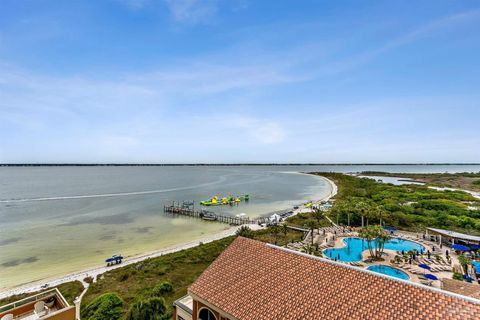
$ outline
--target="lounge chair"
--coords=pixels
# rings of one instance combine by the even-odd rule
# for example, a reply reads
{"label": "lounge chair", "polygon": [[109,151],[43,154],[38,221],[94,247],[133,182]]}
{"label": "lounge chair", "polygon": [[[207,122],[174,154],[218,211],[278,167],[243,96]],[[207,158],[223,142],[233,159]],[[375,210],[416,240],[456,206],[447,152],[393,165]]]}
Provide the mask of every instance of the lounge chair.
{"label": "lounge chair", "polygon": [[46,313],[47,309],[44,301],[39,301],[34,304],[34,313],[40,316],[42,316]]}
{"label": "lounge chair", "polygon": [[432,286],[432,281],[425,280],[421,280],[420,282],[425,285],[430,286]]}

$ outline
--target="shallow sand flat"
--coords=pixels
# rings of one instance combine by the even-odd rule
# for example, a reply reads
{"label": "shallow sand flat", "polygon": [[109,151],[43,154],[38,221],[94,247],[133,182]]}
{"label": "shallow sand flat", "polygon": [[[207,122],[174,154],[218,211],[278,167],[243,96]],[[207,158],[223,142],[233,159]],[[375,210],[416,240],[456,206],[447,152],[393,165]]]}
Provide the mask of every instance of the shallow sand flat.
{"label": "shallow sand flat", "polygon": [[[330,186],[323,178],[309,175],[245,170],[215,170],[215,175],[193,177],[196,186],[202,185],[201,191],[180,186],[180,181],[187,186],[188,179],[175,182],[170,175],[165,176],[166,182],[172,183],[182,191],[148,194],[133,194],[128,196],[88,198],[12,203],[0,203],[0,290],[42,279],[55,277],[101,265],[105,259],[113,254],[121,254],[125,256],[136,255],[176,245],[217,233],[225,229],[226,225],[182,217],[174,217],[163,213],[163,205],[172,203],[170,199],[191,199],[198,200],[226,189],[239,195],[245,190],[251,190],[252,200],[237,207],[216,207],[207,209],[231,215],[243,212],[253,218],[278,210],[286,209],[306,200],[317,199],[329,194]],[[81,177],[74,176],[78,181],[68,182],[65,188],[79,183],[81,190],[56,191],[59,195],[78,194],[91,194],[101,188],[97,185],[94,190],[85,189]],[[141,189],[173,189],[166,186],[155,187],[148,184],[159,182],[142,178],[141,182],[133,180],[132,184],[146,183]],[[22,185],[29,190],[24,198],[37,198],[27,182],[11,187],[19,192]],[[47,192],[41,188],[42,181],[36,181],[39,195],[44,196]],[[131,182],[127,180],[122,187],[112,186],[116,190],[124,191]],[[3,195],[3,199],[15,197],[10,189],[10,195]],[[10,181],[14,182],[17,176],[12,176]],[[49,178],[42,174],[40,180]],[[116,174],[111,178],[119,180]],[[55,178],[55,186],[60,182]]]}

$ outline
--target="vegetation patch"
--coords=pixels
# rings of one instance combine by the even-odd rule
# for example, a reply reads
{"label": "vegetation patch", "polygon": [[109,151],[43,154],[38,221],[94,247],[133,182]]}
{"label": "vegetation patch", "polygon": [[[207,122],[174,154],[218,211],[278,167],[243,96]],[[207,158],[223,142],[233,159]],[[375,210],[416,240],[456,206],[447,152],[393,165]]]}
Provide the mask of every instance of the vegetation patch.
{"label": "vegetation patch", "polygon": [[121,318],[123,313],[122,308],[124,304],[122,300],[117,294],[113,293],[106,293],[96,298],[85,307],[82,311],[81,315],[82,319],[89,320],[101,320],[105,319],[116,320]]}
{"label": "vegetation patch", "polygon": [[171,314],[173,301],[187,294],[187,289],[196,279],[217,257],[233,241],[234,236],[205,244],[192,248],[150,259],[109,271],[100,276],[89,288],[82,301],[82,313],[98,297],[108,293],[115,293],[123,302],[121,309],[122,318],[134,319],[144,313],[140,307],[153,309],[161,307],[159,301],[152,298],[161,298],[165,303],[166,309],[165,314],[160,316],[168,318]]}
{"label": "vegetation patch", "polygon": [[264,242],[275,244],[280,246],[284,246],[288,243],[300,241],[304,238],[304,232],[299,231],[290,229],[283,225],[275,225],[268,228],[256,231],[255,231],[254,235],[254,239]]}
{"label": "vegetation patch", "polygon": [[336,203],[329,213],[331,219],[345,225],[360,226],[363,218],[364,225],[371,224],[378,224],[381,220],[384,225],[412,231],[424,231],[426,227],[435,227],[476,234],[480,234],[480,210],[469,210],[468,206],[480,206],[480,201],[464,191],[439,191],[426,186],[409,184],[405,185],[396,185],[381,183],[371,179],[356,177],[339,173],[315,173],[334,180],[339,189],[336,197]]}
{"label": "vegetation patch", "polygon": [[287,218],[286,222],[289,225],[304,228],[311,222],[314,221],[318,226],[319,227],[327,227],[333,225],[324,217],[322,212],[319,212],[321,213],[317,216],[313,213],[300,213],[294,216]]}

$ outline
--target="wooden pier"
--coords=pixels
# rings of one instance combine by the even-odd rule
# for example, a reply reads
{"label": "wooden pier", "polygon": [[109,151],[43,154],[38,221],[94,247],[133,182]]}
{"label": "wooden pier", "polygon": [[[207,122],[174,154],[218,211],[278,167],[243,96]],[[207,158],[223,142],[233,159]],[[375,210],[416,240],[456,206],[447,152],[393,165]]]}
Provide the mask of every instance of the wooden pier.
{"label": "wooden pier", "polygon": [[207,221],[216,221],[232,225],[255,224],[260,224],[268,222],[268,218],[261,218],[255,219],[236,217],[221,215],[210,211],[204,210],[195,210],[192,208],[185,206],[175,205],[175,204],[168,206],[164,205],[164,212],[174,214],[203,219]]}

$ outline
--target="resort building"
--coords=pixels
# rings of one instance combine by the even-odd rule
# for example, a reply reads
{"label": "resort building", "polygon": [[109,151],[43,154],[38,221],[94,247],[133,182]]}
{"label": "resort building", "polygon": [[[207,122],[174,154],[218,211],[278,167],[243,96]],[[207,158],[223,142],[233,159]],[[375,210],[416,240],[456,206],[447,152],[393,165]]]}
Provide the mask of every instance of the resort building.
{"label": "resort building", "polygon": [[426,228],[426,236],[431,240],[433,240],[432,237],[439,243],[456,244],[480,245],[480,237],[478,236],[470,235],[448,230],[433,228]]}
{"label": "resort building", "polygon": [[174,320],[255,320],[278,319],[298,320],[319,319],[373,319],[397,319],[410,320],[432,319],[471,320],[480,318],[480,300],[376,273],[363,269],[249,239],[238,237],[204,272],[190,287],[187,295],[174,303]]}
{"label": "resort building", "polygon": [[50,290],[36,294],[0,307],[0,320],[7,320],[19,319],[24,320],[35,320],[39,319],[44,320],[76,320],[76,306],[70,306],[58,289],[55,288]]}

